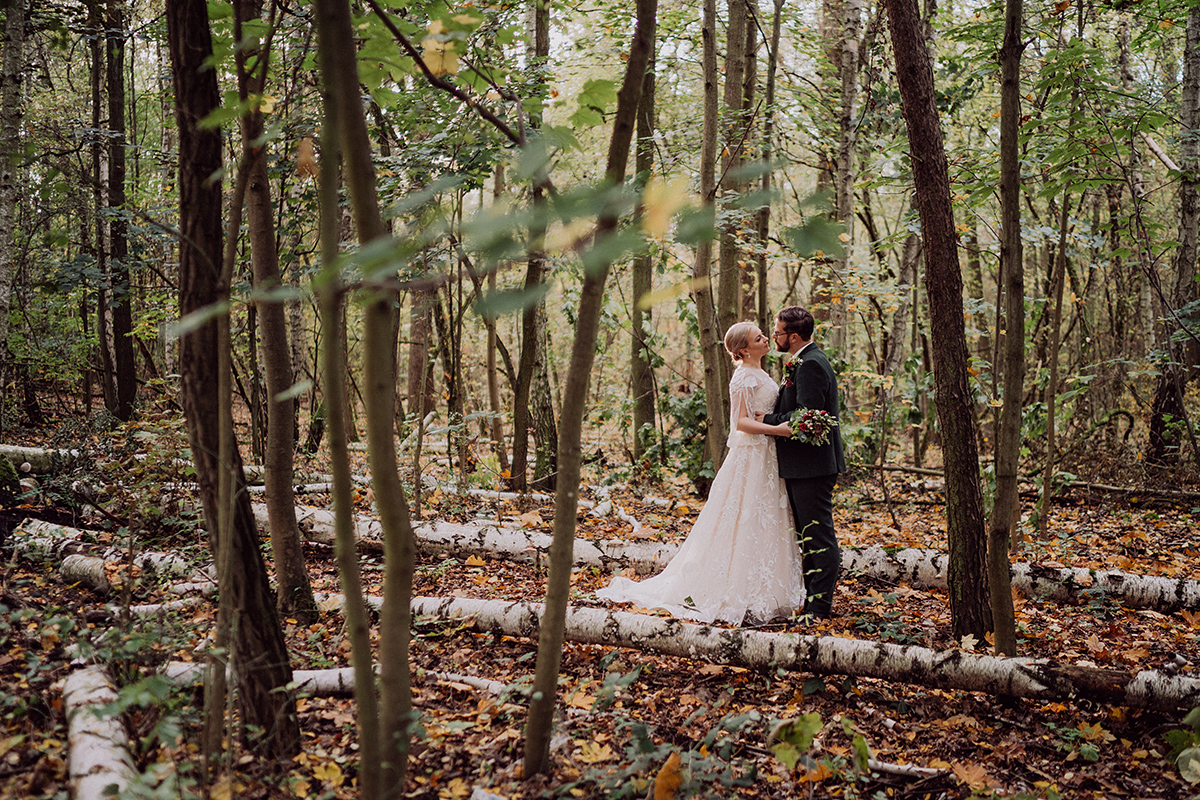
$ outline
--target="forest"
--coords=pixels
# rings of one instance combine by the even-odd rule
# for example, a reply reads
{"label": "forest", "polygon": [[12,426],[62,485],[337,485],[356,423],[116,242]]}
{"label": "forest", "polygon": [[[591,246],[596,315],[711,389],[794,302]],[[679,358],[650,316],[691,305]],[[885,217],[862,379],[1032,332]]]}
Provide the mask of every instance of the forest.
{"label": "forest", "polygon": [[[252,798],[817,797],[1200,797],[1200,453],[1194,416],[1200,401],[1200,6],[1172,0],[693,2],[386,2],[382,0],[4,0],[0,85],[0,798]],[[740,320],[770,332],[780,309],[809,308],[840,385],[839,429],[847,464],[833,498],[843,562],[832,617],[705,625],[596,596],[616,575],[639,579],[661,570],[689,534],[728,451],[732,363],[721,339]],[[776,352],[763,365],[779,381],[786,366]]]}

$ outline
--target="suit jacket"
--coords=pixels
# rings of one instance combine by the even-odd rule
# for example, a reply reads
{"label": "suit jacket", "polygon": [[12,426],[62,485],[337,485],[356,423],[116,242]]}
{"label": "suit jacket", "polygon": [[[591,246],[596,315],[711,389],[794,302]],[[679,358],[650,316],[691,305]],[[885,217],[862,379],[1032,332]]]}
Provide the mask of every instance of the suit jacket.
{"label": "suit jacket", "polygon": [[[765,415],[764,423],[775,424],[789,421],[794,411],[804,408],[824,410],[837,419],[839,403],[837,379],[826,355],[814,344],[809,344],[800,353],[800,357],[790,370],[786,370],[780,392],[773,413]],[[845,472],[846,468],[839,428],[833,428],[826,445],[813,445],[781,437],[775,438],[781,478],[812,478]]]}

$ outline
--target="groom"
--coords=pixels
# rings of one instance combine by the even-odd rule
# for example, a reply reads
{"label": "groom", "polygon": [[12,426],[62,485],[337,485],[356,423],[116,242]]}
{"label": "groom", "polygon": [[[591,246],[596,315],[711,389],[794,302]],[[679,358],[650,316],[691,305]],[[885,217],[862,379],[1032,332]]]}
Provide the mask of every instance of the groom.
{"label": "groom", "polygon": [[[839,428],[831,429],[828,444],[814,445],[783,438],[776,439],[780,475],[785,481],[802,552],[807,594],[806,612],[819,619],[833,617],[832,604],[840,566],[840,555],[832,518],[832,497],[838,474],[846,470]],[[794,411],[806,408],[822,410],[837,418],[839,403],[837,379],[825,353],[812,341],[815,324],[812,314],[799,306],[782,309],[776,317],[773,337],[777,350],[790,354],[785,361],[784,378],[774,411],[762,418],[767,425],[789,421]]]}

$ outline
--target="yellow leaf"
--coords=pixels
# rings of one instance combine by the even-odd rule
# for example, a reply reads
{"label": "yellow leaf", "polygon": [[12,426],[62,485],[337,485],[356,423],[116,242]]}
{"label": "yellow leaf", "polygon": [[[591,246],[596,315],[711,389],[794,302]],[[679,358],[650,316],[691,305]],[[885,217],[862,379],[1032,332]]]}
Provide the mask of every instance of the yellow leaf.
{"label": "yellow leaf", "polygon": [[591,709],[595,703],[596,698],[581,692],[576,692],[571,695],[568,703],[572,706],[587,710]]}
{"label": "yellow leaf", "polygon": [[966,651],[969,652],[973,651],[980,641],[972,634],[965,634],[961,640],[961,648]]}
{"label": "yellow leaf", "polygon": [[606,744],[599,745],[591,742],[584,742],[580,748],[580,752],[579,759],[585,763],[592,764],[613,760],[616,756],[614,752],[610,746]]}
{"label": "yellow leaf", "polygon": [[313,142],[311,137],[304,137],[298,142],[297,147],[295,171],[299,177],[315,177],[318,172],[318,168],[315,156]]}
{"label": "yellow leaf", "polygon": [[216,783],[210,788],[209,795],[212,800],[231,800],[233,793],[233,787],[231,778],[227,775],[218,779]]}
{"label": "yellow leaf", "polygon": [[485,566],[486,562],[481,558],[477,555],[471,555],[466,559],[465,564],[468,566]]}
{"label": "yellow leaf", "polygon": [[472,25],[480,23],[481,19],[470,14],[465,13],[456,15],[452,18],[454,21],[464,25]]}
{"label": "yellow leaf", "polygon": [[443,33],[446,31],[444,23],[440,20],[435,19],[430,22],[427,27],[430,34],[435,35]]}
{"label": "yellow leaf", "polygon": [[974,764],[969,765],[956,763],[952,768],[955,775],[961,782],[965,783],[973,790],[981,789],[987,787],[990,783],[989,777],[985,769],[982,765]]}
{"label": "yellow leaf", "polygon": [[672,752],[657,774],[654,783],[654,800],[674,800],[677,791],[683,782],[681,760],[677,752]]}
{"label": "yellow leaf", "polygon": [[327,761],[315,766],[313,770],[314,777],[331,784],[335,787],[340,787],[344,780],[344,776],[340,767],[335,761]]}
{"label": "yellow leaf", "polygon": [[1115,741],[1116,737],[1106,730],[1098,722],[1091,726],[1081,722],[1078,727],[1084,739],[1090,742],[1108,742]]}
{"label": "yellow leaf", "polygon": [[532,511],[521,515],[517,518],[523,527],[534,527],[540,525],[542,522],[542,516],[537,512]]}
{"label": "yellow leaf", "polygon": [[676,212],[690,203],[692,198],[688,191],[688,177],[680,174],[667,182],[655,176],[648,181],[643,197],[642,228],[651,238],[662,238],[667,235],[672,217]]}

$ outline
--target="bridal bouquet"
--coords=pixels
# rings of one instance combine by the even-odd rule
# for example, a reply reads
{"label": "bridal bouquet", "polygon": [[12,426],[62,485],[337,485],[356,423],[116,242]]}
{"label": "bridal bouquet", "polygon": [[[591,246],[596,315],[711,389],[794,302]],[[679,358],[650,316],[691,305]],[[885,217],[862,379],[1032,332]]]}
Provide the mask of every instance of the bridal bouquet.
{"label": "bridal bouquet", "polygon": [[801,409],[794,413],[789,422],[792,432],[791,439],[807,444],[818,445],[828,444],[830,432],[833,428],[838,427],[838,420],[825,410],[809,409]]}

